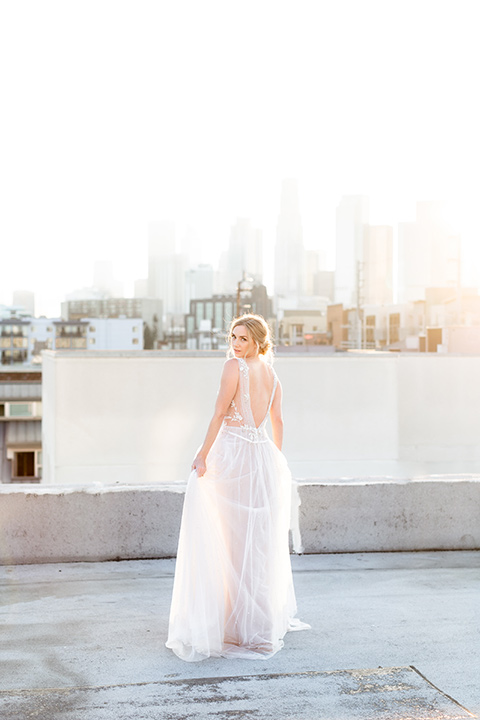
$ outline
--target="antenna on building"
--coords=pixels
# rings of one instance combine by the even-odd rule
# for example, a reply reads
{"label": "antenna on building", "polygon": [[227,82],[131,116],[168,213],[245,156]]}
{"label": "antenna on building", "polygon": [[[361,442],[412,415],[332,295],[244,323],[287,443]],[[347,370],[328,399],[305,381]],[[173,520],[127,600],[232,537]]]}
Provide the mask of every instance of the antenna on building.
{"label": "antenna on building", "polygon": [[254,279],[247,275],[246,271],[243,271],[242,278],[237,285],[236,317],[239,317],[244,314],[252,312],[252,292],[254,283]]}
{"label": "antenna on building", "polygon": [[363,348],[364,342],[363,314],[363,309],[365,302],[364,290],[365,286],[364,279],[364,263],[361,261],[357,261],[356,274],[356,304],[354,336],[354,346],[360,349]]}

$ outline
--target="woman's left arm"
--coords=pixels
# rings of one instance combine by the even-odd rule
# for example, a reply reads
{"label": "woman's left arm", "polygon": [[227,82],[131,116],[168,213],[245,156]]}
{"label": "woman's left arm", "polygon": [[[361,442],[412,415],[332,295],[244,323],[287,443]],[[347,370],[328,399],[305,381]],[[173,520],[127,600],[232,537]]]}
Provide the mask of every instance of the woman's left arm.
{"label": "woman's left arm", "polygon": [[216,400],[214,413],[207,430],[206,436],[203,444],[196,456],[192,464],[192,470],[196,470],[199,477],[203,476],[206,471],[206,458],[215,440],[235,394],[239,377],[238,363],[234,357],[225,363],[220,385],[220,389]]}
{"label": "woman's left arm", "polygon": [[282,388],[280,382],[278,382],[270,413],[270,417],[272,429],[272,440],[279,450],[282,450],[283,440],[283,425],[282,402]]}

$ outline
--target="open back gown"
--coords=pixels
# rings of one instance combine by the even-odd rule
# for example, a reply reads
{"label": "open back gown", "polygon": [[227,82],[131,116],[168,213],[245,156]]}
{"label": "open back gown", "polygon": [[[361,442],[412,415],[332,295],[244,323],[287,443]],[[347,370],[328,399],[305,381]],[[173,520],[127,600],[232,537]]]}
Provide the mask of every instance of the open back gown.
{"label": "open back gown", "polygon": [[259,426],[255,426],[250,401],[248,363],[239,357],[239,407],[233,400],[230,410],[206,459],[207,470],[202,478],[194,470],[188,480],[181,523],[167,644],[182,660],[195,661],[210,657],[266,658],[276,653],[283,645],[283,637],[288,630],[299,630],[310,627],[294,618],[296,607],[290,560],[288,535],[291,514],[292,478],[285,458],[266,433],[266,425],[278,382],[272,367],[273,388],[265,417]]}

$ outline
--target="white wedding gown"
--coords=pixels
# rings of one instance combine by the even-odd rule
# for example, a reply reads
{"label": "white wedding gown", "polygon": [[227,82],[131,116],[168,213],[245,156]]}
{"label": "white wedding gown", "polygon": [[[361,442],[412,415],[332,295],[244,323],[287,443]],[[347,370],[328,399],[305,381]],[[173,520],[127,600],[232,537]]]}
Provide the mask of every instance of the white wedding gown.
{"label": "white wedding gown", "polygon": [[283,647],[283,637],[288,630],[300,630],[310,627],[295,619],[296,605],[290,561],[288,535],[291,514],[292,478],[285,458],[266,434],[266,424],[277,386],[277,378],[273,370],[273,389],[265,418],[259,427],[255,426],[250,403],[248,363],[239,358],[239,407],[232,402],[231,415],[223,425],[207,457],[205,475],[199,479],[195,471],[190,475],[185,497],[178,548],[167,645],[184,661],[197,661],[208,657],[269,658]]}

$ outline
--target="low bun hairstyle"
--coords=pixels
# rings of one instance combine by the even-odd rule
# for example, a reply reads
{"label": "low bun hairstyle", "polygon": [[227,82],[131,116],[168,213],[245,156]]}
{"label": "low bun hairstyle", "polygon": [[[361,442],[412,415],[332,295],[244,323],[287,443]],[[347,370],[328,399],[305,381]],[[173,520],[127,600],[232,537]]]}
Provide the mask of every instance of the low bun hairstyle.
{"label": "low bun hairstyle", "polygon": [[273,359],[273,344],[270,329],[266,321],[261,315],[251,314],[246,314],[233,320],[229,330],[229,342],[231,342],[232,333],[235,327],[242,325],[246,327],[250,335],[256,344],[258,348],[259,355],[263,356],[270,361]]}

